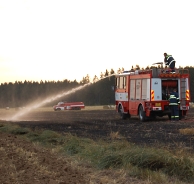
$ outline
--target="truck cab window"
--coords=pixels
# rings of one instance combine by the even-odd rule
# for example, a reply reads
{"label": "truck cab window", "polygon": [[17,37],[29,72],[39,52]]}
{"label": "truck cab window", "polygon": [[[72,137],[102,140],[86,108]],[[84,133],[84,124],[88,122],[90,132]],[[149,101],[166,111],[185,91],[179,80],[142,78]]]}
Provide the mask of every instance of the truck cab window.
{"label": "truck cab window", "polygon": [[119,80],[119,89],[126,89],[126,77],[120,77]]}

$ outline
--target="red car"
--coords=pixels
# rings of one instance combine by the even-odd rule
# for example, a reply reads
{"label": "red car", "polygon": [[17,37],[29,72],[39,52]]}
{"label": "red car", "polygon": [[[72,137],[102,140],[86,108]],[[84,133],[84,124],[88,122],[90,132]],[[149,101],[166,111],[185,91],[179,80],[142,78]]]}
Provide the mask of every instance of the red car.
{"label": "red car", "polygon": [[84,108],[85,108],[85,106],[83,102],[59,102],[57,105],[53,106],[53,108],[55,111],[66,110],[80,110]]}

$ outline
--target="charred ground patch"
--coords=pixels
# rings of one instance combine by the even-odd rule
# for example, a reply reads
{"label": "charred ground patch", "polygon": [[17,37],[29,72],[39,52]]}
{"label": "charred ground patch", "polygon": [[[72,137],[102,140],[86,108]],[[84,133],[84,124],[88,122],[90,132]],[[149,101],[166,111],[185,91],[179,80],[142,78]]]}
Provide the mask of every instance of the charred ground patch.
{"label": "charred ground patch", "polygon": [[31,128],[32,130],[37,129],[47,129],[59,132],[63,134],[70,133],[77,136],[82,137],[90,138],[95,140],[99,139],[108,140],[112,138],[111,135],[113,133],[117,133],[117,138],[121,139],[125,139],[135,144],[141,145],[152,146],[156,146],[160,147],[162,146],[172,148],[183,147],[191,151],[194,151],[194,135],[184,135],[180,133],[180,129],[190,128],[194,128],[194,109],[192,108],[189,112],[188,116],[185,119],[178,122],[173,122],[168,121],[168,117],[158,118],[155,120],[141,123],[137,117],[133,117],[129,119],[125,120],[121,120],[117,113],[113,110],[92,110],[70,111],[62,111],[58,112],[50,111],[38,111],[32,112],[25,117],[22,117],[21,121],[13,122],[23,127]]}

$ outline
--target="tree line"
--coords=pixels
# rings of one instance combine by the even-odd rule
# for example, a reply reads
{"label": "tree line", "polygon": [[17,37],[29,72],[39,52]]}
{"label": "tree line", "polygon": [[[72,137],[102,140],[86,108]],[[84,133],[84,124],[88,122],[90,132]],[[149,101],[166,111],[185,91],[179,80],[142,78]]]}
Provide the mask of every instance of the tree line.
{"label": "tree line", "polygon": [[115,73],[112,68],[110,71],[106,70],[107,71],[101,73],[99,78],[95,75],[92,80],[88,74],[79,82],[75,80],[73,81],[66,79],[62,81],[42,81],[38,82],[32,81],[23,81],[25,82],[17,81],[15,83],[9,82],[1,83],[0,88],[0,108],[11,107],[9,108],[25,107],[29,104],[33,103],[35,100],[40,102],[47,97],[53,98],[58,95],[63,94],[86,84],[91,84],[78,91],[71,93],[56,99],[45,105],[55,105],[59,101],[83,101],[87,105],[97,105],[110,104],[114,104],[114,92],[113,88],[114,84],[114,76],[110,77]]}
{"label": "tree line", "polygon": [[[21,82],[17,81],[14,83],[11,82],[7,83],[1,83],[0,88],[0,108],[10,107],[11,108],[21,107],[25,107],[29,104],[35,101],[39,101],[44,100],[47,96],[53,98],[59,94],[67,94],[65,93],[71,90],[81,86],[86,85],[85,87],[80,90],[73,92],[55,99],[44,106],[51,106],[55,105],[58,101],[69,101],[67,102],[75,101],[83,101],[87,105],[107,105],[107,104],[111,105],[115,104],[115,96],[114,91],[115,79],[114,74],[119,73],[124,71],[124,68],[120,68],[115,72],[112,68],[109,72],[106,68],[106,71],[101,73],[99,78],[95,75],[91,81],[90,75],[86,75],[80,82],[75,81],[77,80],[71,81],[67,79],[60,81],[39,81],[41,82],[27,81]],[[191,100],[194,99],[194,67],[184,67],[184,69],[188,69],[190,74],[190,90]],[[133,67],[129,70],[140,69],[139,64]]]}

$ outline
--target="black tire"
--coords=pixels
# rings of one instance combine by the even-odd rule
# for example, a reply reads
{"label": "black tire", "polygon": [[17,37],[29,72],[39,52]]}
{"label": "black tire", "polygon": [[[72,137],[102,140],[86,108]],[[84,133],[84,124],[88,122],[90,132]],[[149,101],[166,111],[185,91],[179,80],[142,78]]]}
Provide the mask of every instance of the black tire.
{"label": "black tire", "polygon": [[57,108],[56,111],[61,111],[61,109],[59,108]]}
{"label": "black tire", "polygon": [[139,113],[139,120],[142,122],[146,121],[146,118],[145,111],[143,111],[143,106],[141,104],[138,110],[139,111],[138,115]]}
{"label": "black tire", "polygon": [[81,110],[81,108],[79,107],[76,107],[72,108],[72,110]]}
{"label": "black tire", "polygon": [[119,112],[121,119],[126,119],[127,115],[125,114],[124,113],[122,106],[120,104],[119,108]]}
{"label": "black tire", "polygon": [[179,110],[179,120],[186,118],[185,117],[185,115],[184,115],[182,110]]}

